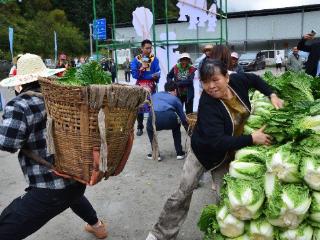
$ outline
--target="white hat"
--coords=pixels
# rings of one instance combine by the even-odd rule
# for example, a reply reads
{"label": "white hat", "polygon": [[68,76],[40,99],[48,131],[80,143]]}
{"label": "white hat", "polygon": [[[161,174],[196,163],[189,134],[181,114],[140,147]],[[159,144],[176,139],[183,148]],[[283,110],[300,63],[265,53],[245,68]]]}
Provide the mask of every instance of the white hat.
{"label": "white hat", "polygon": [[206,44],[202,49],[203,53],[204,52],[208,50],[211,50],[215,47],[211,44]]}
{"label": "white hat", "polygon": [[237,52],[232,52],[231,55],[231,57],[238,59],[239,59],[239,56]]}
{"label": "white hat", "polygon": [[184,58],[189,58],[187,59],[191,60],[190,54],[188,53],[182,53],[179,58],[179,60],[183,59]]}
{"label": "white hat", "polygon": [[65,68],[55,69],[47,69],[40,56],[32,54],[27,53],[27,54],[22,55],[17,62],[17,75],[4,79],[0,82],[0,86],[5,87],[10,87],[27,84],[38,80],[39,77],[48,77],[63,71],[65,70]]}

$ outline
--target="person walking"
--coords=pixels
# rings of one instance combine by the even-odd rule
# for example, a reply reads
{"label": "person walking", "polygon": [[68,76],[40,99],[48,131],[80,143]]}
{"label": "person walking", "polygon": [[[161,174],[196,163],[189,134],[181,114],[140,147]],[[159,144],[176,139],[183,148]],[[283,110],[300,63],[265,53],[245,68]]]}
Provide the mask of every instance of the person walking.
{"label": "person walking", "polygon": [[[306,63],[306,73],[314,77],[316,76],[320,76],[320,41],[314,42],[316,41],[313,41],[315,37],[315,33],[308,33],[310,34],[305,34],[298,44],[297,47],[298,49],[309,53],[308,59]],[[306,43],[309,41],[309,44]]]}
{"label": "person walking", "polygon": [[[154,109],[155,115],[155,121],[156,131],[167,130],[172,130],[172,134],[174,142],[176,153],[176,159],[181,160],[185,158],[185,153],[183,150],[181,143],[181,133],[180,128],[181,126],[180,121],[185,129],[188,130],[188,125],[186,119],[186,115],[184,114],[181,102],[177,96],[178,92],[178,87],[176,83],[172,81],[166,83],[164,87],[166,91],[162,92],[156,93],[152,95],[152,101]],[[147,131],[150,142],[152,147],[152,143],[154,134],[152,122],[152,114],[150,114],[147,121]],[[152,155],[151,153],[147,155],[147,159],[152,159]],[[159,154],[158,161],[161,161],[161,157]]]}
{"label": "person walking", "polygon": [[129,58],[126,58],[126,60],[123,65],[125,76],[125,80],[126,82],[130,82],[130,74],[131,76],[130,69],[130,63]]}
{"label": "person walking", "polygon": [[253,145],[271,145],[271,137],[263,132],[264,128],[258,130],[249,135],[243,135],[243,128],[251,112],[251,108],[248,91],[252,88],[258,90],[270,98],[275,108],[281,108],[283,105],[283,101],[277,97],[263,80],[255,74],[240,74],[234,73],[229,76],[227,66],[219,60],[207,59],[202,65],[200,72],[201,80],[203,83],[203,92],[200,99],[197,122],[193,131],[190,149],[183,167],[182,177],[178,189],[167,200],[157,222],[145,240],[172,240],[176,239],[180,229],[187,216],[189,209],[194,189],[197,187],[200,176],[206,171],[217,168],[215,180],[218,188],[217,190],[216,203],[219,198],[223,175],[227,172],[229,163],[236,150]]}
{"label": "person walking", "polygon": [[275,57],[276,67],[276,71],[280,70],[281,73],[282,70],[282,65],[283,59],[281,55],[280,56],[280,51],[277,51],[277,53]]}
{"label": "person walking", "polygon": [[[152,42],[147,39],[141,42],[141,51],[142,53],[135,57],[131,63],[131,73],[133,78],[137,79],[136,85],[140,86],[144,88],[150,92],[150,94],[154,94],[156,91],[156,86],[159,81],[160,75],[160,67],[158,58],[152,53]],[[137,119],[138,124],[137,125],[137,131],[136,135],[140,137],[143,133],[144,124],[143,126],[144,113],[149,113],[151,108],[149,104],[144,104],[144,106],[139,109]]]}
{"label": "person walking", "polygon": [[231,69],[229,69],[237,73],[244,73],[244,70],[242,66],[240,65],[239,64],[239,54],[236,52],[232,52],[231,55]]}
{"label": "person walking", "polygon": [[109,70],[111,74],[112,79],[112,83],[115,83],[117,72],[116,66],[114,62],[114,59],[110,59],[110,63],[108,64]]}
{"label": "person walking", "polygon": [[170,71],[167,76],[167,82],[173,81],[177,84],[178,88],[178,97],[183,105],[184,105],[186,110],[186,114],[193,113],[194,87],[193,82],[194,80],[196,68],[192,66],[191,58],[189,54],[187,53],[182,53],[180,56],[179,61]]}
{"label": "person walking", "polygon": [[108,71],[109,73],[110,69],[109,71],[110,67],[109,69],[109,64],[106,58],[102,58],[101,61],[101,66],[103,70],[107,72]]}
{"label": "person walking", "polygon": [[[47,117],[44,101],[38,80],[39,77],[47,77],[64,71],[66,69],[47,69],[42,60],[39,56],[32,54],[25,54],[17,61],[17,75],[12,77],[7,78],[1,81],[0,85],[4,87],[10,87],[21,85],[22,89],[19,95],[7,103],[3,116],[3,121],[0,125],[0,150],[12,153],[19,151],[18,158],[20,166],[28,184],[26,192],[12,201],[2,212],[0,216],[0,240],[17,240],[24,239],[41,228],[44,225],[53,218],[69,208],[86,222],[85,230],[91,233],[100,239],[106,238],[108,234],[105,224],[97,218],[97,215],[91,204],[84,195],[86,187],[84,184],[70,179],[66,179],[59,176],[46,165],[54,164],[54,156],[49,154],[47,150],[46,137],[46,123]],[[44,159],[47,162],[41,164],[34,160],[30,155],[36,155]]]}
{"label": "person walking", "polygon": [[289,71],[298,72],[302,70],[303,68],[303,62],[299,54],[299,51],[297,47],[293,47],[292,49],[292,53],[289,57],[287,63],[287,70]]}

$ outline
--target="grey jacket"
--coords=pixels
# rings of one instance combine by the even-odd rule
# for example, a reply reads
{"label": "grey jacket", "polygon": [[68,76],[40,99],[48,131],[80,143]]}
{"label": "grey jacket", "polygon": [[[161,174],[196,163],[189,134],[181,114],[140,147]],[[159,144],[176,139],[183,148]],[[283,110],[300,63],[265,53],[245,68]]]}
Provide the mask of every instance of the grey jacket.
{"label": "grey jacket", "polygon": [[303,66],[303,63],[301,57],[298,54],[298,60],[293,54],[289,56],[287,63],[287,67],[289,71],[297,72],[302,70]]}

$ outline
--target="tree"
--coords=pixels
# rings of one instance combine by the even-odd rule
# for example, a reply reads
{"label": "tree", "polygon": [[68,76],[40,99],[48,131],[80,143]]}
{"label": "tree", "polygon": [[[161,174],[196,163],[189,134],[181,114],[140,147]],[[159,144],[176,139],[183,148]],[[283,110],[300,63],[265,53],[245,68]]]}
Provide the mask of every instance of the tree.
{"label": "tree", "polygon": [[[8,33],[8,27],[11,26],[14,28],[14,48],[15,54],[28,52],[38,54],[44,57],[52,57],[54,54],[54,31],[56,31],[58,36],[58,43],[59,51],[62,51],[69,55],[81,55],[88,51],[86,47],[87,42],[83,36],[83,33],[68,20],[64,11],[58,9],[47,11],[51,3],[49,0],[34,0],[22,5],[18,5],[15,3],[4,5],[0,5],[0,22],[1,26],[0,31],[0,42],[4,43],[0,45],[0,49],[4,52],[9,52]],[[33,4],[32,6],[42,9],[43,10],[35,10],[33,9],[22,14],[23,9],[28,6],[27,4]],[[31,17],[32,10],[35,14]]]}

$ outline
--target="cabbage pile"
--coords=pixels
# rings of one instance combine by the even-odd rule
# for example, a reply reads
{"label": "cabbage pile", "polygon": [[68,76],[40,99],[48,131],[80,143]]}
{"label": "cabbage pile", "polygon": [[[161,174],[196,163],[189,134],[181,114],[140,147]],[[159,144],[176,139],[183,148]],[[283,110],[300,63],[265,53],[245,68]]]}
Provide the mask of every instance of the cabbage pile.
{"label": "cabbage pile", "polygon": [[265,125],[267,126],[265,132],[272,136],[274,144],[270,146],[253,146],[244,148],[236,152],[235,159],[230,163],[229,173],[224,176],[224,184],[220,203],[216,205],[210,205],[204,208],[198,223],[199,228],[204,234],[205,240],[285,240],[320,240],[320,99],[314,99],[312,94],[320,91],[312,89],[312,78],[304,73],[289,73],[284,74],[280,77],[276,77],[267,73],[265,77],[279,96],[286,100],[284,109],[275,110],[270,101],[259,92],[255,92],[251,97],[252,113],[245,127],[245,134],[249,134]]}

